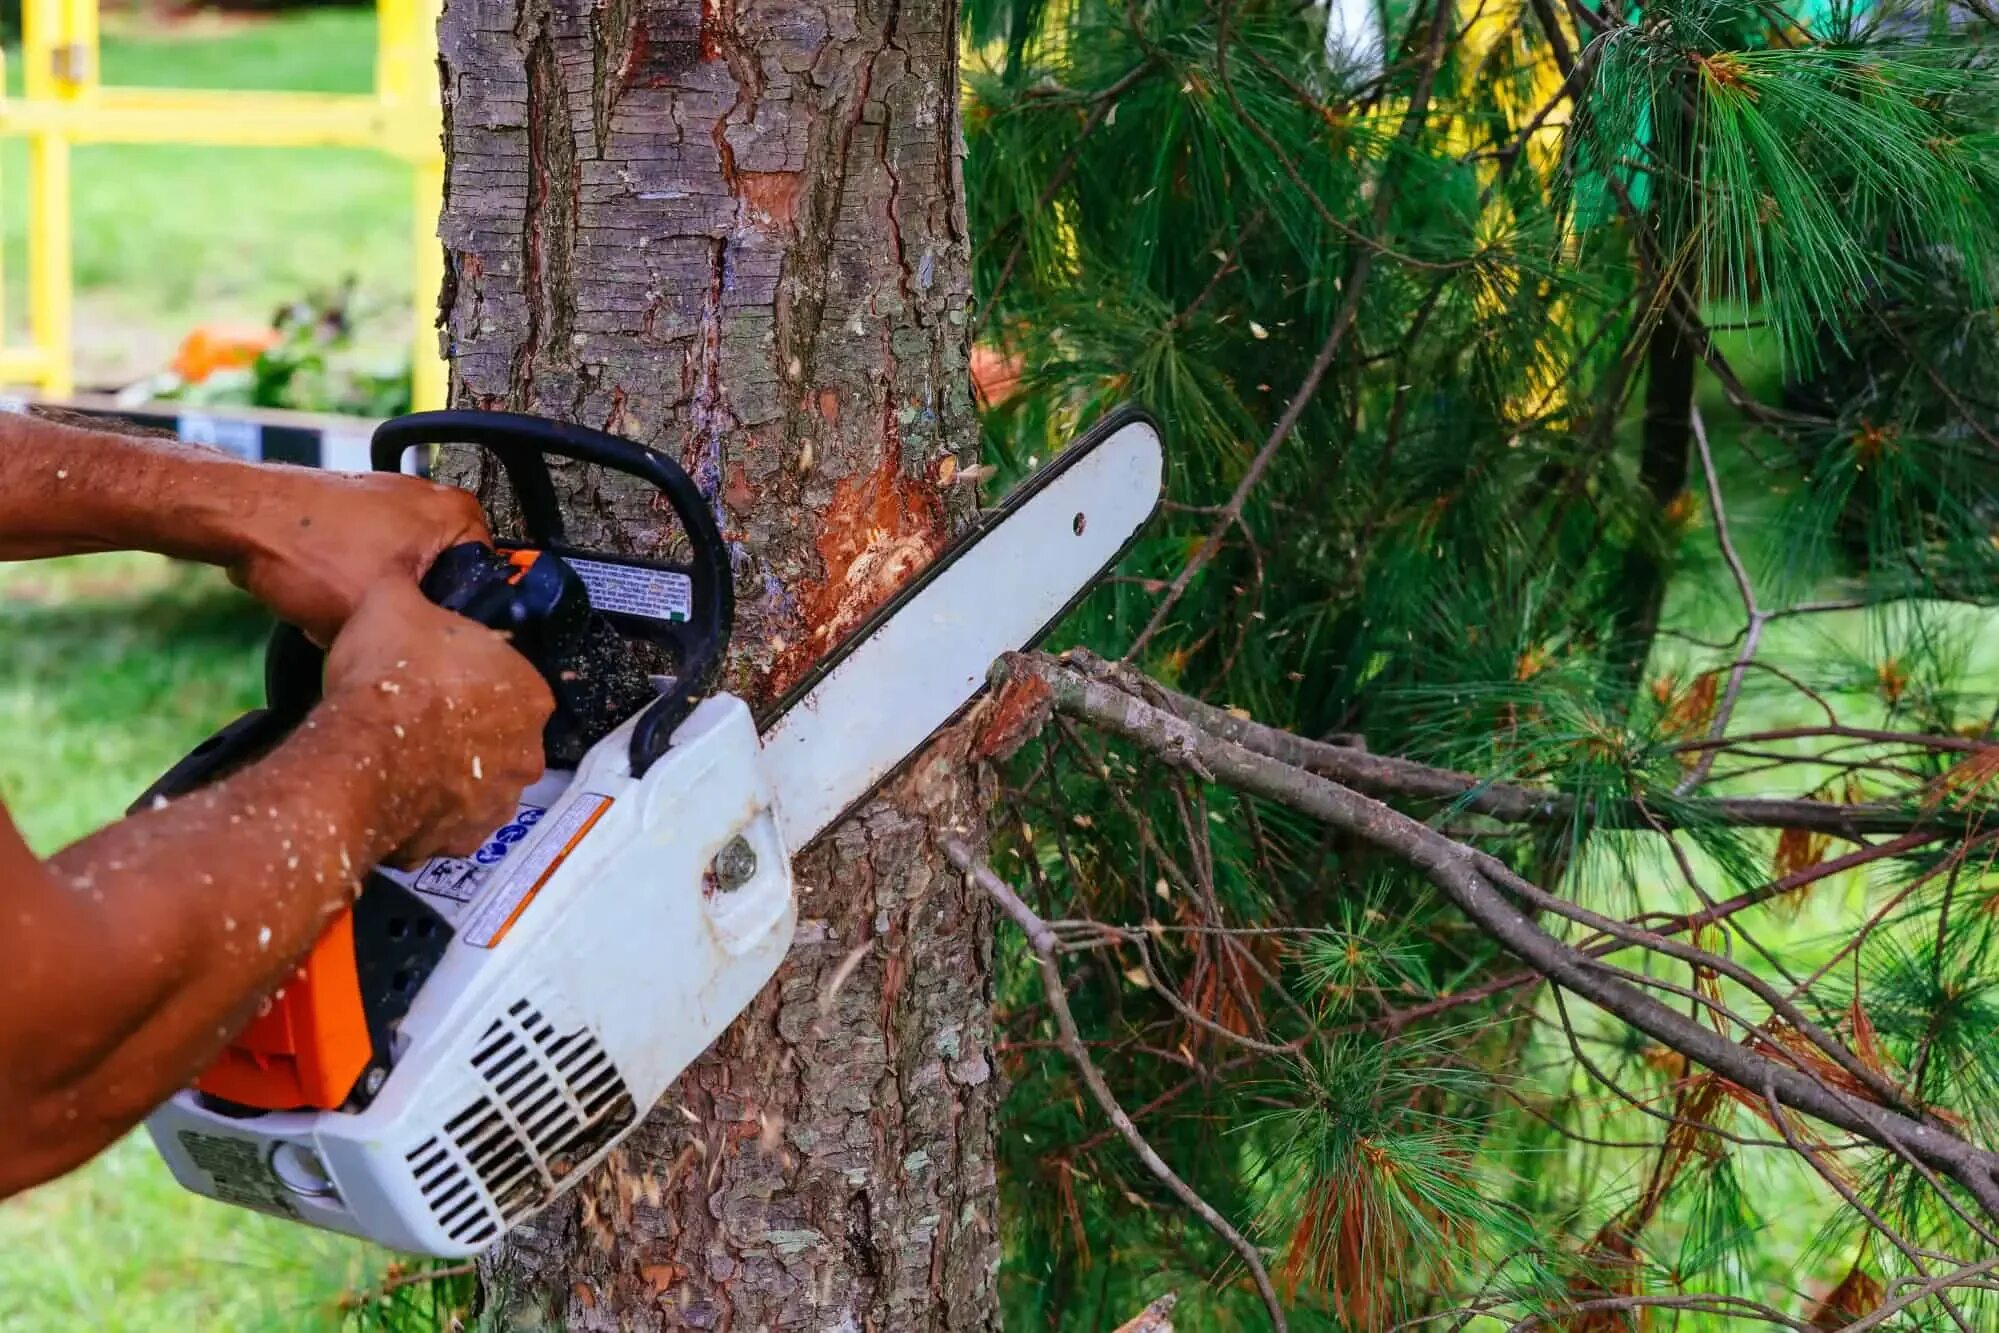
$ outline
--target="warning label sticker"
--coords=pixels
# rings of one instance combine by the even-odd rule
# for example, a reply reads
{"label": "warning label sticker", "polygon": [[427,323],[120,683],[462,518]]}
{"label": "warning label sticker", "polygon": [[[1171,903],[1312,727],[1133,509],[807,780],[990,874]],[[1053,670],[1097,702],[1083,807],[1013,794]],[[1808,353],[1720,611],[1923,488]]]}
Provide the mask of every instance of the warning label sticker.
{"label": "warning label sticker", "polygon": [[216,1198],[231,1203],[296,1219],[299,1211],[253,1141],[181,1130],[178,1137],[192,1164],[212,1178]]}
{"label": "warning label sticker", "polygon": [[496,944],[533,896],[610,804],[610,797],[595,793],[583,793],[548,821],[532,847],[507,863],[503,878],[462,927],[462,937],[473,946],[489,948]]}
{"label": "warning label sticker", "polygon": [[592,604],[597,610],[671,621],[689,621],[692,613],[692,580],[686,575],[673,571],[569,557],[564,558],[585,583]]}
{"label": "warning label sticker", "polygon": [[460,904],[470,902],[527,838],[546,813],[546,807],[522,803],[511,821],[494,832],[470,858],[437,857],[426,862],[413,873],[384,869],[385,873],[413,890]]}

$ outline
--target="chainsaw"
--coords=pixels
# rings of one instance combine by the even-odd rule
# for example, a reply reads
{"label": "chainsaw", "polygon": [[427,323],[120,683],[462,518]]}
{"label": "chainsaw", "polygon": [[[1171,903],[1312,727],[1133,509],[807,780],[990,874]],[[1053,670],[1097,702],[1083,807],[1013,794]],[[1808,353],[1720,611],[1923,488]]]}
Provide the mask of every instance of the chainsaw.
{"label": "chainsaw", "polygon": [[[1158,429],[1142,412],[1124,408],[1066,447],[862,623],[765,714],[714,688],[733,624],[730,553],[700,488],[667,456],[603,432],[514,414],[435,411],[385,421],[371,443],[375,470],[398,471],[411,448],[478,445],[498,460],[520,510],[524,540],[457,546],[441,554],[421,584],[430,600],[505,633],[548,681],[557,703],[543,736],[546,772],[519,796],[515,815],[470,856],[369,871],[353,908],[332,921],[295,974],[199,1078],[148,1117],[153,1143],[183,1186],[212,1198],[416,1253],[455,1258],[479,1252],[560,1195],[606,1155],[764,987],[788,953],[796,918],[791,859],[883,784],[979,695],[992,660],[1045,634],[1121,555],[1157,505],[1164,467]],[[174,800],[252,762],[302,722],[318,697],[323,656],[296,628],[278,626],[265,653],[265,705],[225,728],[167,773],[133,808]],[[576,548],[567,541],[548,459],[606,467],[653,485],[678,526],[672,561]]]}

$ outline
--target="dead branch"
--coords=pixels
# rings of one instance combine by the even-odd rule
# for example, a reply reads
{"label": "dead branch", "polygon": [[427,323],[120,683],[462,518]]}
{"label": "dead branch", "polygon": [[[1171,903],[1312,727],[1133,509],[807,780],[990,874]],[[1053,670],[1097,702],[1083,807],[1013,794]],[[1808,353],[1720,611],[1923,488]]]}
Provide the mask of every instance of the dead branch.
{"label": "dead branch", "polygon": [[946,836],[941,846],[954,865],[992,898],[1023,931],[1035,953],[1064,1048],[1091,1096],[1149,1171],[1243,1259],[1278,1333],[1285,1333],[1287,1325],[1283,1309],[1256,1247],[1178,1176],[1150,1145],[1117,1101],[1088,1052],[1077,1028],[1056,960],[1058,941],[1055,931],[1021,900],[1012,887],[960,840]]}
{"label": "dead branch", "polygon": [[380,1282],[371,1287],[346,1293],[337,1303],[341,1311],[352,1311],[372,1304],[385,1302],[402,1289],[474,1275],[478,1265],[472,1261],[457,1264],[428,1267],[405,1268],[398,1264],[391,1264]]}
{"label": "dead branch", "polygon": [[1149,1303],[1139,1314],[1120,1326],[1114,1333],[1173,1333],[1172,1313],[1177,1303],[1177,1293],[1169,1292]]}

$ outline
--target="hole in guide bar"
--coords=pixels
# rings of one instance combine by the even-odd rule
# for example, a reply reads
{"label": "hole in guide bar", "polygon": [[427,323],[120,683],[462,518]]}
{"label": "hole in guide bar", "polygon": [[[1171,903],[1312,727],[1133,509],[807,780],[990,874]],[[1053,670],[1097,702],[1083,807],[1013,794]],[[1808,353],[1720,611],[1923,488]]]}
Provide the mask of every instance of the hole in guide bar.
{"label": "hole in guide bar", "polygon": [[1077,511],[1072,521],[1072,529],[1075,535],[1081,536],[1085,532],[1086,524],[1086,517],[1084,513]]}

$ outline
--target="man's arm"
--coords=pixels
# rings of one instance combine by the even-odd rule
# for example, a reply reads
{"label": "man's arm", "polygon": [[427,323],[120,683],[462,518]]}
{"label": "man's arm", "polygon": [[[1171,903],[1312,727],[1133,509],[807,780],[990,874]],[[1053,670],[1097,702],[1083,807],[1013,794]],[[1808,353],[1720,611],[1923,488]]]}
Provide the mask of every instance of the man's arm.
{"label": "man's arm", "polygon": [[304,955],[330,917],[353,900],[362,874],[378,861],[468,851],[513,812],[515,797],[541,772],[540,730],[552,706],[545,684],[501,637],[432,605],[407,581],[391,580],[372,588],[329,652],[325,702],[268,757],[209,789],[122,821],[39,864],[0,810],[0,1198],[69,1170],[105,1147],[197,1074]]}
{"label": "man's arm", "polygon": [[436,555],[450,545],[489,536],[477,501],[465,492],[397,475],[348,475],[280,465],[245,463],[211,449],[65,426],[22,415],[0,415],[0,561],[114,550],[142,550],[223,566],[237,582],[322,643],[329,642],[367,587],[391,573],[418,579]]}

